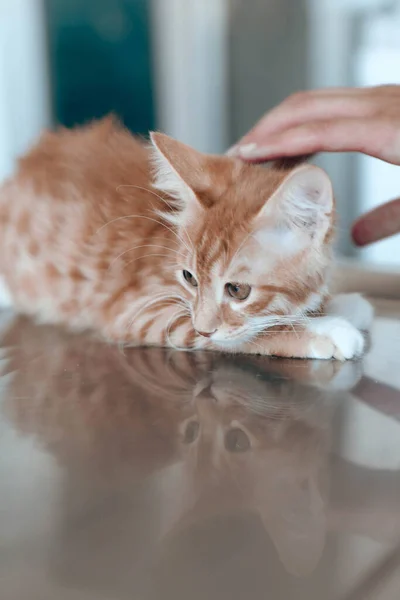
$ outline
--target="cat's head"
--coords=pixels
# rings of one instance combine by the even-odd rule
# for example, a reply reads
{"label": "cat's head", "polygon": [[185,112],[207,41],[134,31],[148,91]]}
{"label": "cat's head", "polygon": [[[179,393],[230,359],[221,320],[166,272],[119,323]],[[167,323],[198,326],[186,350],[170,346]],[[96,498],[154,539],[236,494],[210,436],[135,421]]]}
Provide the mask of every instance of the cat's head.
{"label": "cat's head", "polygon": [[288,318],[301,320],[308,311],[319,309],[324,301],[327,270],[330,262],[334,212],[334,201],[331,183],[327,175],[317,167],[304,165],[289,171],[244,164],[237,159],[203,154],[160,133],[151,135],[156,163],[155,188],[167,195],[169,205],[162,214],[169,227],[174,228],[178,245],[176,275],[189,302],[194,329],[222,347],[235,345],[251,339],[265,328],[287,323]]}

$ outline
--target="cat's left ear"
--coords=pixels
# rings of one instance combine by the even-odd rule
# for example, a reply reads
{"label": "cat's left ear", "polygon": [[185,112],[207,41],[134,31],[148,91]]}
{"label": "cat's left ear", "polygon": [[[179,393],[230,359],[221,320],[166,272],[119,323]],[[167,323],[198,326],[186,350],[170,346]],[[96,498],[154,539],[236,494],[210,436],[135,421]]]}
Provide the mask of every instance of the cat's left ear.
{"label": "cat's left ear", "polygon": [[150,136],[153,147],[153,156],[155,168],[155,176],[153,187],[167,194],[175,200],[180,211],[187,211],[192,213],[202,208],[196,193],[204,190],[207,185],[206,162],[206,156],[190,147],[162,133],[152,132]]}
{"label": "cat's left ear", "polygon": [[267,201],[257,217],[260,226],[284,232],[286,231],[299,232],[314,240],[323,240],[332,223],[333,218],[334,200],[332,186],[329,178],[323,170],[315,166],[305,165],[291,172],[275,192]]}

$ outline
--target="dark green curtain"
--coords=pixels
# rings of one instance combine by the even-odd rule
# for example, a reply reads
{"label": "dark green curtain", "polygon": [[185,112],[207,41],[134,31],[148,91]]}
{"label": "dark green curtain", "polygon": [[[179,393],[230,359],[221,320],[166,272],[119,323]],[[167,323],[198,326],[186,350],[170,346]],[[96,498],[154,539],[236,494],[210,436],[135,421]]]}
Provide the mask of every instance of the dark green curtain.
{"label": "dark green curtain", "polygon": [[154,127],[154,116],[151,62],[149,1],[145,0],[47,0],[48,35],[54,116],[57,122],[67,126],[83,123],[114,111],[133,132],[144,134]]}

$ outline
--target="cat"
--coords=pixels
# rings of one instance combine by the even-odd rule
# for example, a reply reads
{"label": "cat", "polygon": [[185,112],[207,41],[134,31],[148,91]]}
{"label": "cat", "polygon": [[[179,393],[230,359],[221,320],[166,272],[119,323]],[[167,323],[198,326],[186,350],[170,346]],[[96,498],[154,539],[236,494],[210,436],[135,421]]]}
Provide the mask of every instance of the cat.
{"label": "cat", "polygon": [[[317,167],[306,165],[295,168],[263,167],[245,164],[227,156],[205,155],[161,133],[151,133],[151,145],[133,136],[111,117],[79,128],[45,133],[36,147],[20,160],[17,172],[0,190],[0,287],[2,306],[11,306],[19,312],[34,316],[38,322],[62,324],[76,330],[94,329],[109,341],[136,346],[168,346],[181,349],[213,349],[236,353],[248,353],[318,359],[352,359],[364,353],[364,338],[358,328],[369,326],[373,314],[369,303],[358,296],[338,298],[330,305],[328,284],[335,216],[332,188],[328,176]],[[340,316],[343,308],[358,320],[354,324]]]}

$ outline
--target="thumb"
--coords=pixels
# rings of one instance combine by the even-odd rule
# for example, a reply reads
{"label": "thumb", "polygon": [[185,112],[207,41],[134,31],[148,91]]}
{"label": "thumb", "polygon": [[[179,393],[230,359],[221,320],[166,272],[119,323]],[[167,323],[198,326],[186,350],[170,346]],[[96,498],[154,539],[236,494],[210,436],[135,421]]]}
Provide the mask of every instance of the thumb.
{"label": "thumb", "polygon": [[380,206],[372,210],[364,215],[355,222],[352,228],[352,237],[354,242],[359,246],[364,246],[388,237],[400,232],[400,197]]}

